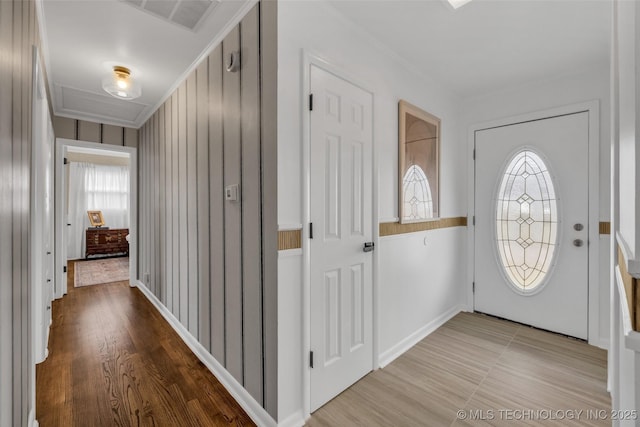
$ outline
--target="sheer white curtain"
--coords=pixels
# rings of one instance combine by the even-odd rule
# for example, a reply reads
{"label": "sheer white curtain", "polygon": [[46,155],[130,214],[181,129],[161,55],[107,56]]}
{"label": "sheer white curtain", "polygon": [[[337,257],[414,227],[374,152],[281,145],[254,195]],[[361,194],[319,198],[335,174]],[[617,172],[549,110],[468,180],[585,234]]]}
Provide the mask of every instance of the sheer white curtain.
{"label": "sheer white curtain", "polygon": [[84,258],[85,254],[85,229],[90,226],[87,214],[87,210],[98,210],[102,211],[106,227],[113,228],[129,228],[129,166],[109,166],[78,162],[72,162],[70,166],[69,179],[69,208],[68,245],[68,259]]}

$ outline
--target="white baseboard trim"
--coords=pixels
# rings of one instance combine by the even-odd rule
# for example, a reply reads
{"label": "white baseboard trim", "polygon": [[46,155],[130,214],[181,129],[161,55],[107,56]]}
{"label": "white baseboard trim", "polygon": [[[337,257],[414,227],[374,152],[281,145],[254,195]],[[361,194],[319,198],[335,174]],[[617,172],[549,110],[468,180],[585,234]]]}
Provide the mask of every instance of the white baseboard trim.
{"label": "white baseboard trim", "polygon": [[389,349],[380,354],[380,368],[383,368],[393,361],[445,323],[459,313],[466,310],[468,308],[463,305],[457,305],[419,329]]}
{"label": "white baseboard trim", "polygon": [[291,415],[282,421],[278,423],[277,427],[300,427],[304,426],[305,422],[305,418],[304,418],[302,410],[301,410]]}
{"label": "white baseboard trim", "polygon": [[38,427],[39,425],[38,421],[35,418],[35,409],[32,408],[29,412],[28,417],[28,426],[31,427]]}
{"label": "white baseboard trim", "polygon": [[210,370],[255,423],[261,427],[277,427],[277,423],[273,419],[266,411],[232,375],[202,346],[167,308],[158,299],[141,281],[137,280],[136,285],[147,298],[157,309],[187,345],[206,367]]}

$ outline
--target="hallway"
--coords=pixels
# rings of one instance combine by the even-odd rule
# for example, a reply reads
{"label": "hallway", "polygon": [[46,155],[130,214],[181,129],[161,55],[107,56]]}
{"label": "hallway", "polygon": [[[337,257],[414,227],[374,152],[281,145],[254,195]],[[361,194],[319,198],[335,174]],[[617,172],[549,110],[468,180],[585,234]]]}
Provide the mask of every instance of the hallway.
{"label": "hallway", "polygon": [[140,291],[124,282],[73,288],[73,263],[69,262],[68,295],[53,303],[53,317],[49,345],[50,352],[46,361],[37,366],[36,405],[37,418],[41,427],[74,426],[176,426],[253,425],[252,421],[211,373],[194,355]]}

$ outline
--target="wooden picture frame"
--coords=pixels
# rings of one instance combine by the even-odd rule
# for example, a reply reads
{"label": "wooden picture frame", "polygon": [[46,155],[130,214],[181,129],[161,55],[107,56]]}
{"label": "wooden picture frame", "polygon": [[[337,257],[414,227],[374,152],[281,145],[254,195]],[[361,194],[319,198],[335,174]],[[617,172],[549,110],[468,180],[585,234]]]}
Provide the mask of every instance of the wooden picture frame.
{"label": "wooden picture frame", "polygon": [[399,117],[398,123],[399,139],[399,162],[398,175],[399,219],[400,223],[413,223],[433,220],[439,218],[440,144],[440,130],[441,122],[439,118],[401,99],[398,106]]}
{"label": "wooden picture frame", "polygon": [[104,224],[104,219],[101,211],[87,211],[90,223],[92,227],[102,227]]}

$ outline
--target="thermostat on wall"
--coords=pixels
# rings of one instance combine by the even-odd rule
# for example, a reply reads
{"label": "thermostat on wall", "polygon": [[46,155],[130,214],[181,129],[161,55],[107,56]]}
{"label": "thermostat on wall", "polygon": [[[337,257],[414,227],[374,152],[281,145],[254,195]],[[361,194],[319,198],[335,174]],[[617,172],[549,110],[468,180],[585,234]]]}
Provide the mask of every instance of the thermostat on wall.
{"label": "thermostat on wall", "polygon": [[235,185],[229,185],[225,187],[225,200],[232,201],[237,201],[238,199],[239,188],[238,184],[233,184]]}

